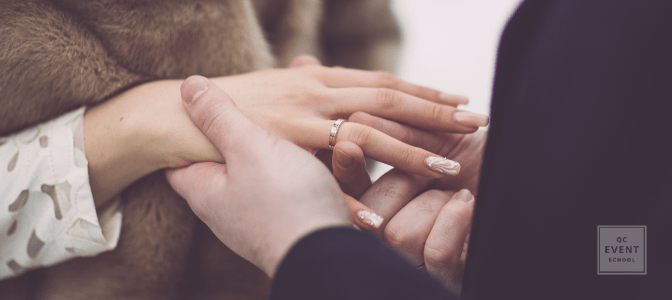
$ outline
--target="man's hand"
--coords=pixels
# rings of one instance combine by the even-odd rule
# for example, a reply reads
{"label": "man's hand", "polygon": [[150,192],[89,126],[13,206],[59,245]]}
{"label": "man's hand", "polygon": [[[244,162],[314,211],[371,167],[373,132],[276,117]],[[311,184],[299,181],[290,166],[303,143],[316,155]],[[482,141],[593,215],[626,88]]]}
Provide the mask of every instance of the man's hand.
{"label": "man's hand", "polygon": [[263,269],[269,276],[273,275],[279,263],[294,242],[315,229],[332,226],[347,226],[351,224],[347,206],[338,185],[326,167],[311,154],[288,141],[280,139],[255,124],[241,113],[226,93],[205,77],[193,76],[184,81],[181,90],[186,109],[191,119],[221,153],[226,164],[214,163],[199,163],[186,167],[167,171],[167,178],[175,190],[186,199],[198,217],[204,221],[224,244],[243,257]]}
{"label": "man's hand", "polygon": [[[365,170],[361,151],[357,151],[356,145],[341,143],[337,144],[334,151],[334,173],[343,190],[361,201],[362,206],[368,207],[383,218],[382,223],[378,228],[364,227],[376,234],[417,266],[424,264],[428,272],[439,279],[452,289],[459,292],[466,255],[475,200],[469,190],[476,192],[479,178],[482,154],[488,133],[482,130],[472,134],[448,134],[429,132],[372,116],[364,113],[355,113],[350,117],[350,121],[366,124],[402,141],[460,162],[463,166],[459,175],[436,180],[431,178],[410,174],[396,168],[384,175],[373,185],[361,175]],[[338,168],[336,162],[347,159],[358,162],[347,168]],[[459,193],[453,192],[462,189]]]}
{"label": "man's hand", "polygon": [[428,272],[454,291],[459,293],[461,288],[463,271],[466,259],[468,242],[475,201],[474,196],[466,189],[456,192],[432,189],[424,190],[412,184],[413,180],[408,180],[409,176],[413,177],[417,176],[393,170],[378,181],[360,198],[361,203],[370,207],[384,219],[383,224],[379,228],[369,229],[416,266],[425,266]]}

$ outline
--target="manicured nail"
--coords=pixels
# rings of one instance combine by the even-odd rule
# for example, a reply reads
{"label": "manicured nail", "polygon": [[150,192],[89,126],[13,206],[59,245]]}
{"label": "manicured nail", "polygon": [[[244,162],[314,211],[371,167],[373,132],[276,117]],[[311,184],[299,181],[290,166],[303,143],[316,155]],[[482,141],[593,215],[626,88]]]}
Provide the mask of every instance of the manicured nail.
{"label": "manicured nail", "polygon": [[374,228],[379,228],[383,221],[383,218],[376,214],[372,212],[364,210],[359,210],[357,213],[358,218],[364,223],[370,225]]}
{"label": "manicured nail", "polygon": [[[182,97],[184,102],[188,105],[192,103],[196,99],[208,90],[208,86],[206,82],[202,78],[198,77],[190,77],[182,84],[187,84],[189,90],[184,93]],[[193,92],[193,96],[189,97],[190,92]]]}
{"label": "manicured nail", "polygon": [[469,190],[465,189],[463,189],[461,190],[453,196],[454,199],[466,202],[468,202],[475,198],[474,197]]}
{"label": "manicured nail", "polygon": [[346,170],[350,168],[354,162],[354,158],[346,154],[341,150],[339,148],[338,152],[340,153],[334,155],[336,155],[336,161],[337,165],[343,169],[347,169]]}
{"label": "manicured nail", "polygon": [[452,102],[456,102],[459,104],[465,105],[469,103],[469,99],[467,97],[459,95],[448,94],[443,92],[442,91],[439,95],[439,99],[446,102],[450,101]]}
{"label": "manicured nail", "polygon": [[486,126],[489,122],[489,117],[484,115],[474,113],[465,111],[456,111],[453,116],[456,121],[461,125],[467,127],[479,127]]}
{"label": "manicured nail", "polygon": [[460,169],[460,165],[458,162],[450,160],[445,158],[439,157],[427,157],[425,161],[426,166],[431,170],[440,174],[449,175],[457,175]]}

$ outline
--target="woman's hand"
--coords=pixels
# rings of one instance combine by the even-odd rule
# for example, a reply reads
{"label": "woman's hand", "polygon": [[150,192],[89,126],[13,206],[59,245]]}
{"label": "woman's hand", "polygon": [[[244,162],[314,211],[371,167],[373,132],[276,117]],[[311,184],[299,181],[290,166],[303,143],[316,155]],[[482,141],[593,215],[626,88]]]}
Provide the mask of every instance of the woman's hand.
{"label": "woman's hand", "polygon": [[[301,56],[292,63],[296,68],[260,71],[236,76],[215,78],[215,82],[232,94],[240,109],[253,120],[271,132],[315,153],[319,149],[327,148],[329,131],[335,118],[347,117],[356,110],[368,111],[373,115],[390,118],[422,128],[444,131],[470,132],[487,123],[487,117],[460,111],[453,106],[467,102],[465,98],[443,94],[437,91],[404,82],[384,73],[321,67],[313,57]],[[223,161],[223,157],[188,117],[179,95],[182,80],[161,80],[147,83],[126,91],[87,111],[84,122],[86,150],[94,199],[99,205],[136,180],[158,169],[184,166],[199,161]],[[425,163],[426,157],[439,158],[434,153],[410,145],[362,123],[345,122],[338,133],[336,141],[352,141],[365,155],[407,171],[435,178],[445,177],[445,173],[433,171]]]}
{"label": "woman's hand", "polygon": [[[361,111],[383,118],[397,121],[433,131],[467,133],[487,124],[488,117],[458,110],[455,106],[466,102],[465,98],[446,94],[402,81],[386,73],[324,67],[316,64],[304,64],[298,68],[263,70],[240,75],[215,78],[211,80],[228,93],[242,112],[255,122],[279,137],[290,141],[313,153],[328,148],[329,131],[337,118],[347,119],[354,112]],[[346,122],[341,127],[336,137],[336,141],[351,141],[360,147],[366,156],[411,172],[434,178],[445,177],[445,173],[433,170],[424,161],[429,157],[438,157],[429,151],[406,144],[366,125]],[[184,144],[178,153],[183,153],[180,160],[185,164],[200,161],[215,160],[219,158],[215,150],[204,151],[189,144]],[[189,140],[186,135],[180,140]],[[179,140],[174,144],[179,147]]]}

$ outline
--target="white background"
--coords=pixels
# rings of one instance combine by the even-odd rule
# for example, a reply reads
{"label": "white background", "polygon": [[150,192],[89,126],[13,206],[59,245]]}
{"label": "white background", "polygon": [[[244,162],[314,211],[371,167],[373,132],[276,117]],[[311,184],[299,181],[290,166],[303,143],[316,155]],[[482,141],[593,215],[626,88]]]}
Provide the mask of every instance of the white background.
{"label": "white background", "polygon": [[[402,29],[403,37],[402,51],[397,75],[407,81],[427,86],[447,92],[464,95],[470,97],[470,103],[460,108],[483,114],[489,115],[490,100],[496,52],[501,32],[508,19],[519,3],[519,0],[393,0],[393,7]],[[390,168],[380,163],[372,172],[372,177],[377,178]]]}

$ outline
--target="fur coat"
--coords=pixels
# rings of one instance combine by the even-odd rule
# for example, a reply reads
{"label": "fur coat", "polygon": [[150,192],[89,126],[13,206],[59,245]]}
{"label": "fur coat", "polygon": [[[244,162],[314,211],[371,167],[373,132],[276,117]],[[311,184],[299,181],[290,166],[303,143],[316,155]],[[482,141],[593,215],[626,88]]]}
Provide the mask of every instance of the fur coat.
{"label": "fur coat", "polygon": [[[73,0],[0,0],[0,137],[44,121],[83,105],[94,105],[139,84],[158,79],[185,78],[191,75],[220,76],[242,73],[261,68],[284,66],[297,54],[311,53],[321,58],[325,64],[372,69],[394,69],[399,37],[399,30],[386,0]],[[270,279],[260,270],[236,255],[219,242],[206,226],[197,219],[184,201],[170,189],[162,172],[156,172],[136,182],[121,193],[124,214],[121,237],[116,250],[91,258],[79,258],[48,268],[33,270],[20,277],[0,282],[0,297],[5,300],[18,299],[267,299]]]}

